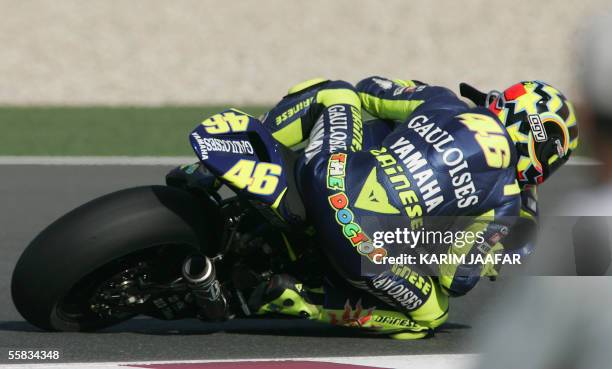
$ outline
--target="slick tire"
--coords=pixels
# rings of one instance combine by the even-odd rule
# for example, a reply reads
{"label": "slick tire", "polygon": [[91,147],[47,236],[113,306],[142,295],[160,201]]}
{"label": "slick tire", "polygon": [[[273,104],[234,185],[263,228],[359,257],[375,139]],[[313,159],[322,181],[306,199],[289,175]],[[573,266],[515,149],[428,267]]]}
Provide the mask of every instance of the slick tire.
{"label": "slick tire", "polygon": [[[203,252],[219,244],[220,217],[212,203],[201,200],[182,190],[164,186],[146,186],[123,190],[100,197],[73,210],[60,218],[46,228],[30,243],[21,256],[13,272],[11,287],[13,301],[20,314],[30,323],[44,330],[55,331],[89,331],[104,328],[130,318],[132,316],[102,317],[88,310],[87,301],[80,301],[81,310],[67,314],[61,309],[64,301],[78,283],[123,258],[137,257],[141,254],[162,247],[176,253],[176,259],[183,258],[189,254],[199,250]],[[179,266],[177,276],[181,276]]]}

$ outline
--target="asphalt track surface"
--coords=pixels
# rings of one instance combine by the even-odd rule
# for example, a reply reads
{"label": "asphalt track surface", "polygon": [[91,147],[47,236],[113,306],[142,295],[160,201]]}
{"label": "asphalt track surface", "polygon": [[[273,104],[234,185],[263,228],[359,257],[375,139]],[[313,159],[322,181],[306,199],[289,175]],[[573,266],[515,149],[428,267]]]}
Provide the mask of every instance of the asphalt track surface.
{"label": "asphalt track surface", "polygon": [[[144,318],[134,319],[98,333],[44,333],[24,321],[12,304],[10,296],[10,277],[17,259],[30,240],[48,224],[69,210],[95,197],[117,190],[133,186],[163,183],[164,174],[171,168],[167,166],[0,166],[1,173],[0,190],[0,354],[0,363],[8,363],[7,349],[57,349],[61,351],[61,362],[222,359],[389,355],[468,353],[477,351],[474,332],[483,329],[478,319],[490,307],[489,303],[503,296],[505,280],[495,282],[483,281],[468,296],[452,300],[449,320],[433,338],[419,341],[397,341],[385,338],[365,337],[349,330],[294,320],[237,320],[222,324],[207,324],[194,320],[167,322]],[[541,211],[555,207],[568,191],[586,186],[591,166],[572,166],[563,168],[541,190]]]}

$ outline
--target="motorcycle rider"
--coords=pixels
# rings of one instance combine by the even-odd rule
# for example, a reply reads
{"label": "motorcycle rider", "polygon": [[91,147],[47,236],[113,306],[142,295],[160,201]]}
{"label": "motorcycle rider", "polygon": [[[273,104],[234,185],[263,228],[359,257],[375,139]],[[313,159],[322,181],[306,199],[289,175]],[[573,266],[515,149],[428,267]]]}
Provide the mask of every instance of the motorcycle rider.
{"label": "motorcycle rider", "polygon": [[[374,295],[408,315],[416,324],[414,338],[423,336],[421,327],[434,328],[445,322],[448,311],[448,296],[463,295],[475,286],[482,273],[496,273],[491,268],[469,265],[441,266],[440,277],[431,277],[413,268],[406,274],[406,268],[380,268],[373,274],[363,273],[361,261],[379,253],[370,247],[368,233],[361,228],[364,217],[402,214],[414,230],[422,223],[423,216],[479,216],[466,228],[485,232],[485,245],[474,242],[466,248],[449,246],[448,253],[484,253],[499,252],[510,227],[512,235],[506,239],[516,249],[524,244],[513,233],[520,233],[515,216],[521,215],[526,221],[525,226],[537,216],[535,188],[566,162],[577,144],[577,123],[572,104],[557,90],[543,82],[531,81],[518,83],[501,92],[482,93],[463,83],[460,92],[480,106],[471,107],[446,88],[428,85],[415,81],[370,77],[359,82],[355,88],[347,82],[316,79],[297,84],[261,121],[284,146],[293,147],[310,138],[305,151],[305,162],[298,171],[299,185],[312,220],[325,244],[324,250],[343,276],[353,285]],[[362,122],[361,109],[384,121],[365,126]],[[530,245],[516,252],[529,252]]]}
{"label": "motorcycle rider", "polygon": [[[308,222],[315,226],[324,252],[338,273],[365,297],[374,296],[398,312],[393,318],[401,322],[402,332],[396,338],[421,338],[444,322],[448,315],[448,296],[463,295],[473,288],[482,275],[496,274],[491,264],[441,263],[435,271],[425,265],[392,265],[379,262],[385,256],[396,256],[403,248],[376,247],[372,241],[373,232],[392,229],[399,223],[415,232],[428,227],[430,219],[437,216],[458,217],[469,216],[451,227],[483,234],[481,241],[462,239],[443,245],[441,253],[449,255],[490,255],[502,252],[510,229],[516,226],[516,217],[524,211],[530,218],[536,215],[534,192],[529,188],[544,181],[567,160],[577,144],[576,121],[572,106],[559,91],[539,81],[520,82],[503,91],[484,94],[464,84],[461,92],[481,106],[471,107],[446,88],[426,85],[417,81],[392,80],[371,76],[358,83],[356,88],[347,82],[315,79],[294,86],[276,106],[262,118],[262,123],[276,140],[288,147],[294,147],[309,139],[302,159],[296,166],[295,173],[298,190],[304,200]],[[260,312],[271,311],[299,315],[305,314],[316,319],[372,327],[372,307],[364,317],[360,302],[356,307],[346,306],[340,320],[334,312],[322,317],[299,282],[285,276],[275,276],[268,285],[253,295],[260,299]],[[292,207],[285,204],[287,197],[282,195],[276,202],[276,211],[293,223],[298,214],[291,214]],[[287,293],[304,297],[303,309],[297,309],[292,302],[284,312],[282,306]],[[362,123],[362,109],[380,119],[373,123]],[[378,323],[389,323],[382,316]]]}

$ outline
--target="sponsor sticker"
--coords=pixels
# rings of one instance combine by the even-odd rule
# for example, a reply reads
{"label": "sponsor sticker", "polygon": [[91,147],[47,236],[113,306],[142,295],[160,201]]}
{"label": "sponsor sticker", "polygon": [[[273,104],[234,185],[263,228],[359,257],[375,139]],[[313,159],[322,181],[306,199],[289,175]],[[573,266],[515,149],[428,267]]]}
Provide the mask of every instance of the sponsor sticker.
{"label": "sponsor sticker", "polygon": [[378,248],[374,247],[369,237],[363,231],[361,227],[355,220],[355,216],[349,206],[350,201],[345,192],[345,170],[347,157],[347,153],[338,153],[330,156],[328,163],[327,182],[326,184],[327,188],[336,192],[328,197],[329,206],[334,210],[336,221],[341,228],[343,236],[352,243],[359,254],[366,256],[372,261],[376,255],[386,255],[386,251],[383,247]]}
{"label": "sponsor sticker", "polygon": [[191,135],[196,142],[197,143],[200,154],[200,159],[203,160],[207,160],[208,158],[208,153],[205,142],[204,141],[202,137],[196,132],[192,132]]}
{"label": "sponsor sticker", "polygon": [[548,138],[545,130],[539,115],[535,114],[530,114],[528,118],[533,136],[536,142],[545,142]]}

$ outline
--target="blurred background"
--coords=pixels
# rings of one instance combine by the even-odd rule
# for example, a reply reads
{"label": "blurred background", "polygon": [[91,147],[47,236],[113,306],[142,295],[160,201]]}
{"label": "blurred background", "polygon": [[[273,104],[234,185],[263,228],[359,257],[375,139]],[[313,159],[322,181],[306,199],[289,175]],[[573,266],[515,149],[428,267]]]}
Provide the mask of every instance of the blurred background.
{"label": "blurred background", "polygon": [[457,89],[460,81],[468,81],[483,89],[503,89],[520,80],[541,79],[553,85],[575,100],[579,100],[578,88],[572,71],[576,30],[588,15],[602,8],[610,0],[560,1],[538,1],[520,0],[502,3],[481,0],[420,2],[399,0],[379,1],[349,0],[294,2],[275,0],[221,2],[206,0],[90,1],[0,0],[3,17],[0,28],[0,155],[191,155],[186,139],[189,130],[206,116],[228,106],[239,106],[257,115],[282,97],[290,86],[302,80],[319,76],[353,82],[374,74],[397,78],[412,78]]}

